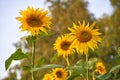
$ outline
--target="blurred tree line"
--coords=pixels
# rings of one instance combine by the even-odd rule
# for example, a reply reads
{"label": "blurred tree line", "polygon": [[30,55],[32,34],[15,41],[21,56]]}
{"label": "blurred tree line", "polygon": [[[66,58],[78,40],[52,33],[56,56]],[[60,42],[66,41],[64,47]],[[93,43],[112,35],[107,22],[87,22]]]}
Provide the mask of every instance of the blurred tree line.
{"label": "blurred tree line", "polygon": [[[50,26],[52,26],[51,30],[49,31],[50,35],[48,36],[41,36],[37,39],[36,46],[36,62],[42,60],[41,64],[38,65],[38,67],[45,64],[55,63],[58,64],[66,65],[66,64],[65,60],[61,57],[57,58],[55,58],[56,51],[53,50],[53,45],[57,37],[58,36],[65,33],[69,32],[67,28],[68,27],[72,27],[72,24],[73,22],[77,24],[78,21],[81,21],[81,23],[84,19],[85,21],[90,23],[90,24],[94,21],[98,22],[97,23],[95,27],[99,29],[102,34],[102,36],[101,36],[103,39],[102,44],[100,44],[98,49],[94,52],[90,52],[90,56],[92,57],[93,56],[97,57],[105,63],[108,71],[114,64],[115,66],[115,57],[117,53],[117,49],[120,45],[120,37],[119,39],[120,31],[120,1],[118,0],[110,0],[111,5],[113,8],[113,13],[110,15],[104,15],[102,18],[96,19],[92,13],[91,14],[87,8],[89,4],[87,0],[45,0],[47,1],[45,2],[49,4],[49,8],[52,19],[52,23],[54,23]],[[3,79],[4,80],[31,80],[31,73],[28,71],[24,71],[20,68],[23,66],[31,65],[30,62],[31,62],[31,58],[29,56],[29,58],[22,60],[21,63],[9,69],[8,76]],[[15,44],[16,49],[17,48],[21,47],[24,51],[28,51],[31,55],[31,47],[24,41],[25,42],[21,41]],[[82,58],[84,58],[84,56],[76,54],[73,56],[69,56],[70,60],[70,64],[73,65],[78,60]],[[44,70],[36,72],[36,76],[38,80],[41,80],[42,76],[43,78],[44,73],[48,72],[47,70],[43,71]],[[22,78],[20,79],[18,79],[18,77]],[[19,76],[18,75],[19,73]]]}

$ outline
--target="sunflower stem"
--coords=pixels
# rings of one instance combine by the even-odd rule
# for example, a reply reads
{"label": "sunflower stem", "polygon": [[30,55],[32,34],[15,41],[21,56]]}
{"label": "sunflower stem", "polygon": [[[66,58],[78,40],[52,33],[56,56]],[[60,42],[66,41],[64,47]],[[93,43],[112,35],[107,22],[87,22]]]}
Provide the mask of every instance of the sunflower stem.
{"label": "sunflower stem", "polygon": [[[67,66],[70,66],[70,63],[67,56],[65,59],[67,63]],[[69,75],[71,76],[71,71],[69,71]]]}
{"label": "sunflower stem", "polygon": [[82,74],[79,75],[82,76],[83,80],[86,80],[85,76]]}
{"label": "sunflower stem", "polygon": [[[87,75],[86,73],[87,77],[86,75],[86,80],[89,80],[89,74],[88,65],[87,66]],[[88,54],[86,54],[86,63],[88,64]]]}
{"label": "sunflower stem", "polygon": [[70,64],[68,58],[69,57],[66,57],[66,61],[68,66],[70,66]]}
{"label": "sunflower stem", "polygon": [[93,71],[93,78],[92,76],[93,79],[91,80],[95,80],[95,76]]}
{"label": "sunflower stem", "polygon": [[[35,41],[34,39],[32,46],[32,68],[36,67],[35,66]],[[32,72],[32,80],[35,80],[35,72]]]}

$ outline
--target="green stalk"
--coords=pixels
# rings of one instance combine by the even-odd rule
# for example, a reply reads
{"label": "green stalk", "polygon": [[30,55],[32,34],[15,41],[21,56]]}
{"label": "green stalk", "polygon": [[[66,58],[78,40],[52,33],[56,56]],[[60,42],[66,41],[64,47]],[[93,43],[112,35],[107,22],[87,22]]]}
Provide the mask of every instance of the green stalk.
{"label": "green stalk", "polygon": [[[87,73],[86,80],[89,80],[89,74],[88,65],[87,67]],[[86,63],[88,63],[88,54],[86,54]]]}
{"label": "green stalk", "polygon": [[93,78],[92,76],[93,79],[91,80],[95,80],[94,71],[93,74]]}
{"label": "green stalk", "polygon": [[[36,67],[35,66],[35,40],[32,45],[32,68]],[[32,72],[32,80],[35,80],[35,72]]]}
{"label": "green stalk", "polygon": [[70,64],[67,56],[66,58],[65,58],[68,66],[70,66]]}
{"label": "green stalk", "polygon": [[[68,55],[65,59],[67,63],[68,66],[70,66],[69,60],[68,59]],[[69,75],[71,76],[71,71],[69,71]]]}

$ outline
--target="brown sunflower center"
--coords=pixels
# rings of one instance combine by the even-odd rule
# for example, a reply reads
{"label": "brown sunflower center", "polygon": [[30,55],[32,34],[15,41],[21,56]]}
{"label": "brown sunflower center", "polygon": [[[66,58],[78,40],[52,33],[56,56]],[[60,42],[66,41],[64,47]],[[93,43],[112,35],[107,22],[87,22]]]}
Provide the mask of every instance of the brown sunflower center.
{"label": "brown sunflower center", "polygon": [[42,21],[37,17],[32,15],[28,18],[27,19],[27,24],[31,27],[38,27],[42,25]]}
{"label": "brown sunflower center", "polygon": [[81,32],[80,32],[78,36],[78,40],[81,42],[86,42],[90,41],[92,37],[91,33],[90,33],[87,31],[83,31]]}
{"label": "brown sunflower center", "polygon": [[68,50],[69,47],[71,43],[69,42],[62,42],[61,44],[61,48],[64,50]]}
{"label": "brown sunflower center", "polygon": [[100,72],[103,72],[103,67],[101,66],[99,66],[98,69]]}
{"label": "brown sunflower center", "polygon": [[62,72],[61,71],[58,71],[56,72],[57,78],[62,78]]}

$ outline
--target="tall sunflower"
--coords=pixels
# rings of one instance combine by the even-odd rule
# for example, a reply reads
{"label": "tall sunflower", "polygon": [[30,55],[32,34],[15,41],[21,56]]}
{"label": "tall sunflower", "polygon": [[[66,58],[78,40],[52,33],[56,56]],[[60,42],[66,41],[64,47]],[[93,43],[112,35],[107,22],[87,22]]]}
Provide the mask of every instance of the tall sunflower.
{"label": "tall sunflower", "polygon": [[62,55],[63,57],[67,57],[68,55],[73,53],[74,51],[73,47],[74,48],[75,47],[71,46],[73,40],[72,39],[70,35],[68,34],[64,34],[66,35],[61,35],[61,37],[58,37],[55,42],[54,45],[54,49],[57,50],[58,54],[58,55]]}
{"label": "tall sunflower", "polygon": [[45,74],[44,78],[41,80],[54,80],[53,76],[52,75],[47,73],[48,74]]}
{"label": "tall sunflower", "polygon": [[47,16],[48,12],[48,11],[43,10],[45,9],[41,9],[39,8],[35,9],[32,7],[31,9],[28,5],[28,8],[25,10],[21,10],[20,13],[21,16],[20,17],[16,17],[17,20],[21,22],[21,26],[20,27],[21,31],[26,31],[30,33],[32,35],[38,35],[40,31],[47,33],[46,28],[50,28],[50,23],[51,25],[50,19],[51,18]]}
{"label": "tall sunflower", "polygon": [[93,29],[93,28],[95,24],[95,22],[91,25],[89,25],[89,22],[86,26],[85,23],[85,22],[84,20],[82,25],[79,21],[79,25],[77,25],[73,23],[73,28],[67,28],[71,31],[70,35],[71,33],[73,40],[74,38],[73,44],[75,47],[77,51],[77,52],[83,54],[81,53],[88,54],[88,48],[92,49],[94,52],[94,49],[98,47],[97,44],[99,42],[101,42],[101,38],[98,36],[102,34],[98,32],[98,29]]}
{"label": "tall sunflower", "polygon": [[106,69],[103,63],[101,62],[97,62],[96,64],[96,68],[95,72],[98,72],[100,74],[105,74],[106,73]]}
{"label": "tall sunflower", "polygon": [[61,68],[57,68],[53,69],[53,72],[52,73],[55,78],[55,80],[66,80],[67,76],[67,73],[65,69]]}

